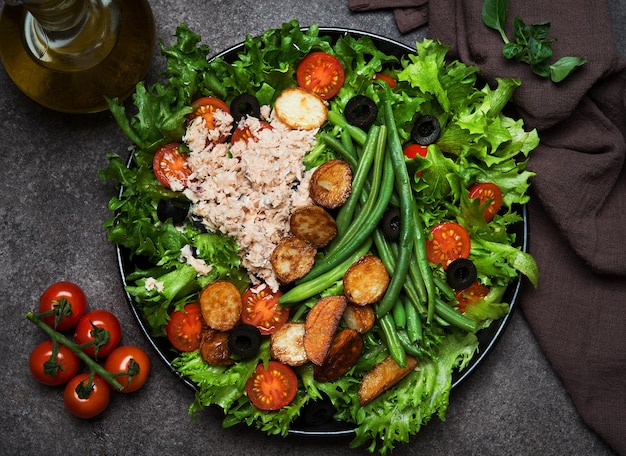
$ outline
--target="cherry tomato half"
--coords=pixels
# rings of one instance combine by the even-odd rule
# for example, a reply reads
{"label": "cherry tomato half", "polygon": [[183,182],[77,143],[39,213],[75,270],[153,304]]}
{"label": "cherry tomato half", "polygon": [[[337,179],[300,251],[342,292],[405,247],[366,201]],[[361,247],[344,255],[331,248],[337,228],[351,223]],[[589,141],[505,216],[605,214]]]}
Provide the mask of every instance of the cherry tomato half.
{"label": "cherry tomato half", "polygon": [[434,264],[441,264],[445,270],[450,262],[458,258],[468,258],[471,246],[469,234],[462,226],[454,222],[444,222],[437,225],[431,229],[431,239],[426,239],[426,244],[428,260]]}
{"label": "cherry tomato half", "polygon": [[169,143],[158,149],[153,159],[153,169],[155,176],[159,182],[167,188],[179,190],[187,186],[187,181],[191,172],[188,163],[188,154],[179,151],[180,143]]}
{"label": "cherry tomato half", "polygon": [[483,217],[486,222],[490,222],[501,208],[503,197],[502,192],[498,186],[491,182],[482,182],[476,184],[469,189],[469,198],[479,198],[481,206],[490,201],[489,205],[483,210]]}
{"label": "cherry tomato half", "polygon": [[57,353],[55,359],[52,359],[53,351],[53,342],[50,340],[46,340],[35,347],[31,353],[29,360],[29,367],[32,374],[36,380],[45,385],[61,385],[66,383],[77,374],[80,366],[80,361],[77,355],[70,349],[63,345],[58,345]]}
{"label": "cherry tomato half", "polygon": [[116,380],[123,386],[122,393],[130,393],[136,391],[144,385],[148,378],[151,368],[151,363],[149,358],[145,351],[139,347],[130,345],[124,345],[118,347],[108,355],[104,364],[104,369],[112,374],[127,373],[130,375],[125,375],[117,376]]}
{"label": "cherry tomato half", "polygon": [[81,418],[91,418],[97,416],[107,408],[110,401],[110,387],[104,378],[95,373],[90,389],[89,381],[90,373],[81,373],[72,378],[66,385],[64,391],[64,403],[66,408],[73,414]]}
{"label": "cherry tomato half", "polygon": [[341,88],[344,82],[345,76],[343,67],[337,58],[327,53],[319,51],[310,53],[302,59],[297,68],[296,73],[297,82],[300,87],[316,94],[324,100],[328,100],[337,94]]}
{"label": "cherry tomato half", "polygon": [[277,410],[289,404],[295,397],[298,386],[298,382],[295,372],[288,366],[272,360],[268,362],[267,371],[263,363],[259,363],[251,376],[246,383],[246,391],[249,398],[253,405],[262,410]]}
{"label": "cherry tomato half", "polygon": [[103,343],[97,347],[97,354],[96,351],[96,344],[84,347],[83,350],[88,356],[102,358],[106,356],[114,350],[118,345],[121,338],[121,326],[116,316],[109,311],[98,309],[86,313],[79,321],[75,331],[74,338],[76,342],[81,345],[97,340],[104,335],[108,331],[108,341],[101,339]]}
{"label": "cherry tomato half", "polygon": [[184,306],[183,311],[175,310],[170,315],[170,319],[166,327],[166,333],[170,342],[177,350],[186,352],[195,350],[199,348],[200,344],[203,323],[201,318],[200,307],[198,303],[192,303]]}
{"label": "cherry tomato half", "polygon": [[271,334],[284,325],[288,319],[289,315],[289,309],[280,305],[278,298],[283,294],[279,291],[274,292],[266,285],[263,284],[246,290],[242,297],[242,304],[241,321],[246,324],[256,326],[263,335]]}
{"label": "cherry tomato half", "polygon": [[55,313],[44,317],[43,320],[47,325],[60,331],[68,330],[74,327],[85,313],[87,305],[87,300],[84,291],[77,285],[71,282],[63,281],[52,284],[46,289],[40,298],[39,305],[39,313],[46,313],[54,310]]}
{"label": "cherry tomato half", "polygon": [[475,282],[469,287],[465,289],[456,291],[455,295],[458,302],[458,308],[459,312],[464,313],[468,307],[474,304],[481,299],[483,299],[488,295],[490,291],[488,287],[477,282]]}
{"label": "cherry tomato half", "polygon": [[396,81],[390,76],[384,73],[377,73],[371,78],[375,80],[378,79],[386,82],[389,86],[392,89],[396,87]]}
{"label": "cherry tomato half", "polygon": [[418,144],[409,144],[403,148],[403,152],[406,157],[410,159],[414,159],[418,155],[424,158],[426,157],[428,151],[428,147]]}
{"label": "cherry tomato half", "polygon": [[205,122],[206,128],[210,130],[215,128],[214,114],[217,110],[221,110],[227,113],[230,113],[230,108],[225,102],[215,97],[202,97],[192,103],[193,112],[188,115],[188,119],[192,120],[198,117],[203,117]]}
{"label": "cherry tomato half", "polygon": [[[255,138],[252,133],[249,127],[245,126],[247,127],[241,128],[236,128],[233,133],[231,139],[231,145],[238,141],[243,140],[247,141]],[[264,121],[260,121],[259,131],[267,128],[272,129],[273,127],[268,123]]]}

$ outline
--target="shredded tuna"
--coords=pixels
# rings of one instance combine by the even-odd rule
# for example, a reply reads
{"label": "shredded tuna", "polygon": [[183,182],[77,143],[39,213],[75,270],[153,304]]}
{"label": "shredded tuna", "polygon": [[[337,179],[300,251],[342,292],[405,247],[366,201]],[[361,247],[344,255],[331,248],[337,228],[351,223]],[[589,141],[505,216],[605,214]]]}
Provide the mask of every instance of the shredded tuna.
{"label": "shredded tuna", "polygon": [[212,265],[207,265],[205,261],[194,256],[192,249],[190,245],[185,245],[181,250],[181,254],[180,261],[188,264],[194,268],[198,274],[203,276],[208,274],[212,271],[213,267]]}
{"label": "shredded tuna", "polygon": [[[207,130],[203,122],[197,120],[190,123],[183,139],[190,149],[189,166],[192,172],[185,194],[192,202],[191,212],[200,218],[208,230],[234,237],[240,248],[242,265],[248,272],[254,285],[265,281],[274,291],[280,287],[269,260],[271,253],[289,228],[289,218],[294,208],[312,203],[309,196],[309,182],[312,170],[306,172],[302,163],[304,155],[314,146],[317,130],[293,130],[272,117],[268,107],[263,107],[262,111],[273,128],[262,128],[259,119],[247,116],[240,123],[237,128],[249,128],[254,138],[238,141],[232,146],[214,141],[224,133]],[[227,129],[225,123],[218,127]],[[228,131],[232,128],[232,119]]]}

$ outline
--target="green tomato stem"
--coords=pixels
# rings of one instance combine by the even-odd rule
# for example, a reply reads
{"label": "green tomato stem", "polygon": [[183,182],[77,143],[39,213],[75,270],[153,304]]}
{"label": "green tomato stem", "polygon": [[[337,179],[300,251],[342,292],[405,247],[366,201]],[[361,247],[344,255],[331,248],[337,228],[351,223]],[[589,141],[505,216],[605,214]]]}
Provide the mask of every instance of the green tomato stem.
{"label": "green tomato stem", "polygon": [[40,328],[55,342],[65,346],[74,352],[89,368],[92,374],[96,373],[100,375],[112,386],[120,392],[124,387],[114,378],[116,377],[107,371],[98,363],[81,350],[81,346],[63,335],[46,324],[32,312],[28,312],[25,317]]}

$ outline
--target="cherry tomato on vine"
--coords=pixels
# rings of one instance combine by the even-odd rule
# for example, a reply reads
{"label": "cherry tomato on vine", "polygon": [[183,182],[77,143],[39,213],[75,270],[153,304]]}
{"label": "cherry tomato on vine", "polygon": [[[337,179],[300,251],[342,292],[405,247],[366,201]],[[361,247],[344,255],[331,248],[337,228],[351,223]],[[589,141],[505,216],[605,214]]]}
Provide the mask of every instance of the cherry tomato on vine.
{"label": "cherry tomato on vine", "polygon": [[49,286],[43,293],[40,298],[39,305],[39,313],[47,313],[53,311],[56,313],[43,317],[43,321],[49,326],[59,331],[63,331],[73,328],[84,314],[87,306],[87,300],[84,291],[77,285],[71,282],[65,281],[60,281]]}
{"label": "cherry tomato on vine", "polygon": [[55,358],[52,360],[53,350],[53,342],[50,340],[46,340],[35,347],[31,353],[29,360],[29,368],[34,378],[41,383],[47,385],[61,385],[66,383],[77,374],[80,366],[80,361],[77,355],[70,349],[62,345],[57,345],[57,352]]}
{"label": "cherry tomato on vine", "polygon": [[[79,321],[75,331],[74,338],[76,342],[81,345],[94,341],[103,341],[102,345],[98,346],[96,354],[96,344],[87,346],[82,349],[88,356],[93,357],[103,358],[113,351],[118,345],[121,338],[121,326],[116,316],[109,311],[98,309],[86,313]],[[106,332],[108,332],[108,338],[106,338]]]}
{"label": "cherry tomato on vine", "polygon": [[186,352],[195,350],[199,348],[203,324],[200,311],[200,307],[198,303],[192,303],[184,306],[183,311],[175,310],[170,315],[170,319],[166,327],[166,334],[171,344],[178,350]]}
{"label": "cherry tomato on vine", "polygon": [[104,369],[113,374],[128,373],[129,375],[116,376],[116,380],[123,386],[122,393],[130,393],[136,391],[144,385],[148,378],[151,368],[151,362],[146,352],[139,347],[130,345],[124,345],[118,347],[109,354],[104,363]]}
{"label": "cherry tomato on vine", "polygon": [[246,383],[246,391],[250,400],[254,406],[262,410],[277,410],[289,404],[295,397],[298,386],[298,382],[295,372],[288,366],[276,361],[270,360],[266,370],[263,363],[259,363],[251,376]]}
{"label": "cherry tomato on vine", "polygon": [[458,258],[468,258],[471,246],[469,233],[462,226],[454,222],[444,222],[434,226],[431,230],[431,238],[426,240],[427,256],[429,261],[434,264],[441,264],[445,270],[450,262]]}
{"label": "cherry tomato on vine", "polygon": [[488,295],[490,291],[488,287],[479,283],[480,282],[475,282],[469,287],[465,289],[456,291],[455,295],[458,302],[458,308],[459,312],[464,313],[467,309],[469,307],[474,304],[481,299],[483,299]]}
{"label": "cherry tomato on vine", "polygon": [[160,183],[169,189],[182,189],[187,186],[187,181],[192,170],[188,167],[188,155],[179,150],[180,143],[170,143],[163,146],[157,150],[153,159],[153,169],[155,176]]}
{"label": "cherry tomato on vine", "polygon": [[73,414],[81,418],[91,418],[96,416],[103,412],[108,406],[111,394],[109,385],[104,378],[97,374],[94,375],[92,384],[89,383],[90,373],[82,373],[73,377],[66,385],[64,391],[64,403],[66,408]]}
{"label": "cherry tomato on vine", "polygon": [[503,197],[501,189],[494,183],[490,182],[482,182],[476,184],[469,189],[469,198],[477,198],[480,200],[480,204],[483,205],[488,201],[490,201],[489,205],[483,210],[483,217],[486,222],[490,222],[494,218],[495,214],[499,211],[502,205]]}
{"label": "cherry tomato on vine", "polygon": [[297,82],[300,87],[314,93],[324,100],[328,100],[337,94],[344,83],[345,75],[343,67],[337,58],[325,52],[318,51],[310,53],[302,59],[297,68],[296,73]]}
{"label": "cherry tomato on vine", "polygon": [[266,285],[262,285],[250,288],[242,295],[242,304],[241,321],[246,324],[256,326],[263,335],[271,334],[284,325],[288,319],[289,315],[289,309],[280,305],[278,298],[283,294],[279,291],[274,292]]}
{"label": "cherry tomato on vine", "polygon": [[217,110],[221,110],[227,113],[230,113],[230,108],[225,102],[215,97],[202,97],[192,103],[193,112],[188,115],[188,119],[192,120],[198,117],[204,117],[206,128],[210,130],[215,128],[215,123],[214,114]]}

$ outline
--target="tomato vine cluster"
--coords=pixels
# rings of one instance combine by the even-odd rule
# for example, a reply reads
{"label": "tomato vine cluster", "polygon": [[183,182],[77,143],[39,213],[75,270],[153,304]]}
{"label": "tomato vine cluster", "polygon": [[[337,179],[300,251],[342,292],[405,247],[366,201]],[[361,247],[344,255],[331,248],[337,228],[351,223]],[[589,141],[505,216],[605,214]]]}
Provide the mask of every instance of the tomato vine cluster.
{"label": "tomato vine cluster", "polygon": [[122,333],[119,321],[113,313],[102,309],[88,310],[86,295],[79,286],[71,282],[62,281],[50,285],[40,297],[39,313],[29,312],[25,317],[45,331],[49,338],[34,348],[29,359],[29,368],[34,378],[42,384],[53,386],[64,385],[64,405],[71,413],[81,418],[92,418],[103,412],[109,405],[112,388],[122,393],[131,393],[142,387],[148,378],[151,367],[150,359],[142,348],[131,345],[119,345]]}

